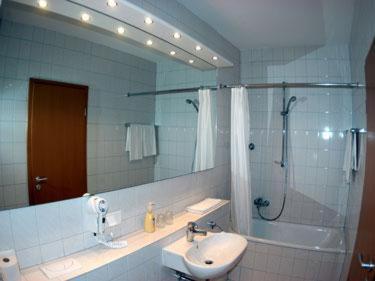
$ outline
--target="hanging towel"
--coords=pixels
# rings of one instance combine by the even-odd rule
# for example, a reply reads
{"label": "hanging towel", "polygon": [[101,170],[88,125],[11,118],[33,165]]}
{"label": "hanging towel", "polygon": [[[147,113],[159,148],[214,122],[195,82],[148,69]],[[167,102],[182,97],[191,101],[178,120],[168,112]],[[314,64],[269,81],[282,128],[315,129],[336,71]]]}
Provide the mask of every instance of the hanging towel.
{"label": "hanging towel", "polygon": [[198,214],[203,214],[207,213],[217,207],[222,201],[223,200],[219,199],[208,198],[194,205],[190,206],[187,207],[186,210],[191,213]]}
{"label": "hanging towel", "polygon": [[366,138],[363,132],[347,130],[346,137],[345,151],[343,167],[344,174],[344,178],[346,183],[350,183],[352,171],[359,171],[361,165],[365,143]]}
{"label": "hanging towel", "polygon": [[147,157],[156,155],[156,141],[155,126],[153,125],[143,125],[142,128],[143,132],[142,136],[143,148],[143,157]]}
{"label": "hanging towel", "polygon": [[126,140],[125,151],[129,152],[129,160],[132,161],[139,160],[143,158],[143,126],[141,125],[134,124],[130,124],[127,130],[127,136]]}
{"label": "hanging towel", "polygon": [[346,133],[345,142],[345,151],[343,167],[344,175],[344,180],[346,183],[350,183],[351,173],[352,169],[353,149],[353,135],[351,131],[349,129]]}

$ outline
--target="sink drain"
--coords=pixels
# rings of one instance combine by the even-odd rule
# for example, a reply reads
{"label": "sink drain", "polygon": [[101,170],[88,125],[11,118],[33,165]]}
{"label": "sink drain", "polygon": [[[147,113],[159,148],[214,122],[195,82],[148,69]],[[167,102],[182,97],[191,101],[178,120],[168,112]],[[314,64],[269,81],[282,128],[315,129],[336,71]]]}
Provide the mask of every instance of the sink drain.
{"label": "sink drain", "polygon": [[214,263],[212,260],[207,260],[206,259],[205,264],[210,265]]}

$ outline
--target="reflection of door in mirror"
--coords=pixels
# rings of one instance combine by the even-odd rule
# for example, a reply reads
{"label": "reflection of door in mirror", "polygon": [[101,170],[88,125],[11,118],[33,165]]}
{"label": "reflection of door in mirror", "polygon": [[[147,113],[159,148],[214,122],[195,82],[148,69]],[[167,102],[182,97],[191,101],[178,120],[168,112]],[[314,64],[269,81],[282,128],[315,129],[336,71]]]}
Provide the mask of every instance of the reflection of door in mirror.
{"label": "reflection of door in mirror", "polygon": [[29,90],[29,114],[28,137],[28,184],[30,205],[52,202],[81,196],[87,192],[86,165],[86,113],[88,93],[88,87],[44,80],[30,79]]}

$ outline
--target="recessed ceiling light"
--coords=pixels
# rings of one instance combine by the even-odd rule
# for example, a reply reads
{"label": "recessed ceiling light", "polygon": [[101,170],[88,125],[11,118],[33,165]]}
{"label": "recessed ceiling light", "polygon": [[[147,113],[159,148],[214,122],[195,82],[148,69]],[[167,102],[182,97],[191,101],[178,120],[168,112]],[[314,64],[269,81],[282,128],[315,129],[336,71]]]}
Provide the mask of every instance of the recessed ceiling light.
{"label": "recessed ceiling light", "polygon": [[112,8],[113,8],[117,6],[117,2],[114,0],[107,0],[107,5]]}
{"label": "recessed ceiling light", "polygon": [[46,8],[48,4],[46,0],[38,0],[38,4],[40,8]]}
{"label": "recessed ceiling light", "polygon": [[180,39],[181,38],[181,34],[177,32],[176,31],[173,35],[174,38],[176,39]]}
{"label": "recessed ceiling light", "polygon": [[144,21],[147,25],[149,25],[153,23],[153,21],[150,17],[146,17]]}
{"label": "recessed ceiling light", "polygon": [[194,62],[194,60],[190,59],[189,62],[191,64],[195,63]]}
{"label": "recessed ceiling light", "polygon": [[213,56],[212,59],[216,61],[217,59],[218,61],[218,57],[217,56]]}
{"label": "recessed ceiling light", "polygon": [[146,43],[149,47],[150,46],[153,44],[153,41],[151,40],[147,40]]}
{"label": "recessed ceiling light", "polygon": [[170,55],[174,56],[176,53],[175,51],[170,51]]}
{"label": "recessed ceiling light", "polygon": [[88,13],[82,13],[81,16],[82,21],[87,22],[89,21],[91,17],[90,16]]}
{"label": "recessed ceiling light", "polygon": [[200,45],[197,45],[195,48],[196,51],[200,51],[202,49]]}
{"label": "recessed ceiling light", "polygon": [[121,26],[120,26],[117,28],[118,34],[123,35],[125,31],[125,28]]}

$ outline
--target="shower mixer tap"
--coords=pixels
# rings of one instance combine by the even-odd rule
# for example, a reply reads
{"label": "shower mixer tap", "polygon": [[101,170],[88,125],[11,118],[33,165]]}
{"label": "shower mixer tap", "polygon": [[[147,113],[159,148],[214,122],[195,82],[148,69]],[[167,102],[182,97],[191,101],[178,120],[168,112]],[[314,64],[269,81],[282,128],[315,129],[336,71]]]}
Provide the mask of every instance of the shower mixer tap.
{"label": "shower mixer tap", "polygon": [[271,203],[267,200],[265,200],[261,197],[259,197],[254,200],[254,204],[257,208],[264,207],[268,207],[270,204]]}

